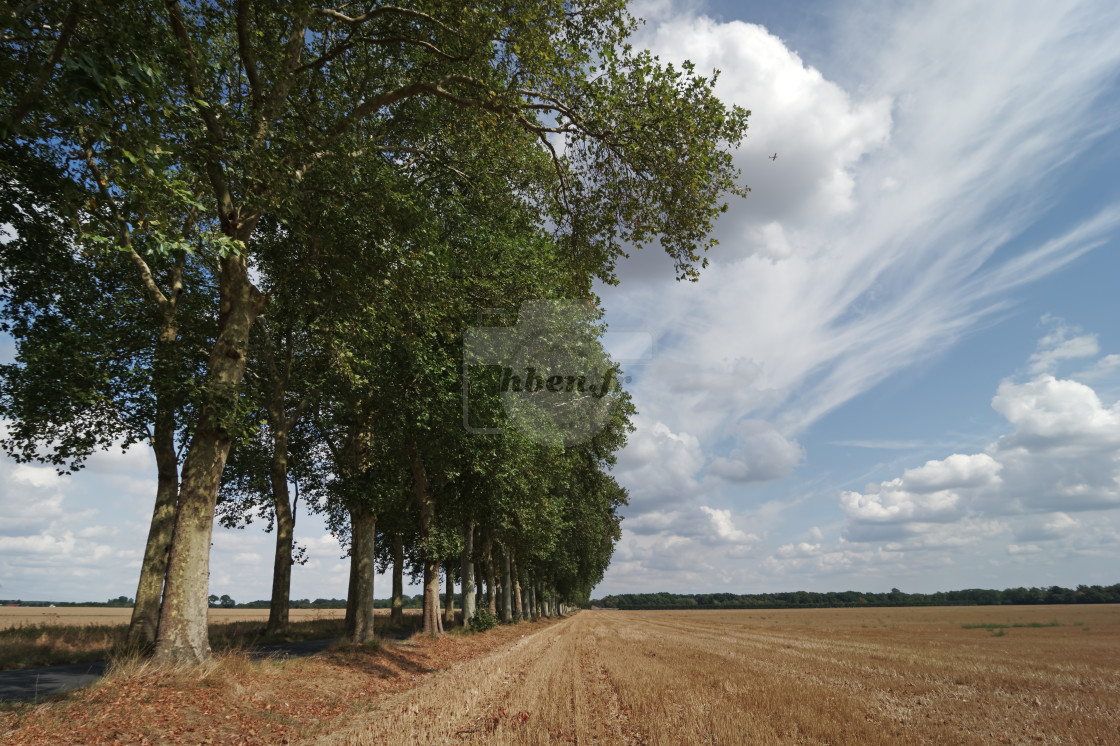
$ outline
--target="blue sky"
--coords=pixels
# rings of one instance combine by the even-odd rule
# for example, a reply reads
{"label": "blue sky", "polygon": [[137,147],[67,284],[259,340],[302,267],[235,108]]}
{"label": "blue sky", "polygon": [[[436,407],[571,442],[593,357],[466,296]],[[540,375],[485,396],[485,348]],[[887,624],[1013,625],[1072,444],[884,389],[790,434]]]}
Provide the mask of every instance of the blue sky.
{"label": "blue sky", "polygon": [[[735,157],[752,192],[720,220],[710,268],[695,285],[675,283],[665,257],[645,249],[620,267],[620,286],[600,289],[612,329],[646,332],[656,341],[651,359],[628,369],[640,417],[616,474],[631,493],[621,544],[598,594],[636,591],[908,590],[1115,582],[1120,549],[1120,295],[1113,289],[1120,274],[1120,94],[1120,13],[1109,3],[643,3],[634,8],[647,21],[637,40],[670,61],[693,59],[700,70],[720,68],[720,95],[753,111],[748,139]],[[72,599],[132,595],[155,483],[148,453],[101,454],[82,475],[60,479],[34,467],[0,464],[0,597]],[[211,589],[243,601],[268,595],[271,537],[253,528],[215,533]],[[312,561],[294,572],[293,597],[344,596],[347,575],[337,544],[315,516],[301,515],[296,530]]]}

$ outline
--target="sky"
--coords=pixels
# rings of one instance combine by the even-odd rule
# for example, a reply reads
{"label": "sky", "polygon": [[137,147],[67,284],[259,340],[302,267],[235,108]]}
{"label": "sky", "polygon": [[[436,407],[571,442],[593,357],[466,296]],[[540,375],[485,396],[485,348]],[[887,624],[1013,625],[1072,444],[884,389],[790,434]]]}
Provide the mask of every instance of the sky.
{"label": "sky", "polygon": [[[965,588],[1120,583],[1120,410],[1120,180],[1120,46],[1120,9],[1106,2],[880,3],[638,2],[632,10],[647,21],[634,40],[669,62],[693,61],[699,71],[720,70],[717,94],[752,111],[747,139],[734,155],[750,195],[734,200],[715,228],[720,241],[698,283],[676,283],[669,259],[649,247],[619,266],[620,285],[599,288],[610,328],[653,339],[651,354],[626,368],[639,417],[614,473],[631,496],[614,560],[594,595],[645,591],[750,593],[798,590],[933,591]],[[95,600],[133,594],[155,489],[153,458],[143,449],[98,454],[80,474],[59,478],[51,469],[0,461],[0,598]],[[269,597],[272,537],[255,524],[244,530],[215,529],[210,592],[247,600]],[[347,562],[318,517],[300,510],[295,533],[311,558],[293,574],[293,598],[344,597]],[[11,341],[0,341],[0,359],[11,359]],[[388,596],[388,582],[379,577],[374,595]]]}

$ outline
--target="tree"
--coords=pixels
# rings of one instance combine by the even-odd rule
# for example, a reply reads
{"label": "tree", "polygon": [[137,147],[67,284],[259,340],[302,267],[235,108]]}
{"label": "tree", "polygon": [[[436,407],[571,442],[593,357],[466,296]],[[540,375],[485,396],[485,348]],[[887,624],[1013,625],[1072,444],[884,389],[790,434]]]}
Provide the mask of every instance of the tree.
{"label": "tree", "polygon": [[[195,215],[187,209],[176,232],[145,235],[133,242],[129,225],[150,220],[150,208],[106,193],[93,194],[77,212],[72,202],[79,187],[34,154],[21,153],[3,174],[0,220],[10,226],[14,235],[0,247],[0,329],[16,338],[17,363],[0,367],[0,412],[14,423],[0,444],[11,457],[53,463],[62,472],[76,471],[95,450],[145,441],[152,447],[158,465],[156,498],[129,634],[131,644],[154,643],[176,505],[180,453],[175,440],[191,410],[192,377],[198,375],[209,330],[206,312],[214,290],[206,262],[209,252],[206,233],[196,230]],[[105,236],[117,233],[119,244],[107,250]],[[154,208],[162,215],[174,214],[167,203]],[[157,251],[152,243],[161,242],[167,250]]]}

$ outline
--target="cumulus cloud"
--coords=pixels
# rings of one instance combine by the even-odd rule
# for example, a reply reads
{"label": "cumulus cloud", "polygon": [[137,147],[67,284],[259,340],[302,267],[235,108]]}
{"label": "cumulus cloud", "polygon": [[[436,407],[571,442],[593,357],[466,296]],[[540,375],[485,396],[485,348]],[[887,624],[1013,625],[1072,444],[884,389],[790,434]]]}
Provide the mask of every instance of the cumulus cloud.
{"label": "cumulus cloud", "polygon": [[710,519],[715,538],[722,542],[738,544],[757,541],[759,537],[747,533],[736,527],[731,515],[731,511],[727,509],[715,509],[708,506],[700,506],[700,510],[707,514]]}
{"label": "cumulus cloud", "polygon": [[[850,520],[843,533],[850,542],[882,545],[897,551],[918,551],[973,543],[977,537],[1012,536],[1005,551],[1012,556],[1035,555],[1084,533],[1085,524],[1075,513],[1120,507],[1120,404],[1105,405],[1090,385],[1071,379],[1059,379],[1049,373],[1058,359],[1082,355],[1097,346],[1092,335],[1069,336],[1060,331],[1043,339],[1028,368],[1035,376],[1023,382],[1003,380],[992,402],[993,409],[1005,417],[1011,431],[994,442],[983,453],[957,454],[903,471],[903,476],[868,487],[862,492],[842,491],[838,501]],[[1078,352],[1057,355],[1062,349]],[[1097,543],[1109,541],[1107,533]]]}
{"label": "cumulus cloud", "polygon": [[1067,446],[1077,444],[1095,444],[1103,446],[1120,443],[1120,406],[1105,407],[1093,389],[1086,384],[1073,380],[1060,380],[1047,374],[1021,384],[1008,381],[1002,383],[992,401],[992,407],[1016,427],[1016,433],[1000,447],[1007,448],[1020,443],[1030,443],[1036,447]]}
{"label": "cumulus cloud", "polygon": [[760,420],[748,419],[739,423],[735,439],[735,446],[726,457],[718,457],[707,466],[707,473],[734,483],[738,483],[773,480],[788,475],[803,458],[805,452],[796,441],[786,438],[772,424]]}
{"label": "cumulus cloud", "polygon": [[700,488],[696,476],[705,463],[698,438],[686,432],[675,432],[662,422],[656,421],[651,422],[639,415],[636,419],[637,430],[631,437],[625,450],[621,453],[615,470],[621,482],[629,488],[631,506],[649,510],[691,500]]}
{"label": "cumulus cloud", "polygon": [[910,492],[929,493],[958,488],[983,486],[999,481],[999,472],[1003,466],[986,454],[954,454],[943,460],[931,460],[921,467],[906,470],[901,481]]}

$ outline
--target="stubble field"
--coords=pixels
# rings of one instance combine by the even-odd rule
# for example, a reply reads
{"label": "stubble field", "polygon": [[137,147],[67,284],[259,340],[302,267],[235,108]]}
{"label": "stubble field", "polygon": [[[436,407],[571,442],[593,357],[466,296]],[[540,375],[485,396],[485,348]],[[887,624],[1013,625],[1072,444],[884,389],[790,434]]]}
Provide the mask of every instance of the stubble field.
{"label": "stubble field", "polygon": [[[250,663],[241,658],[219,659],[204,674],[126,667],[104,684],[60,702],[18,708],[0,717],[0,740],[15,743],[212,743],[413,744],[898,744],[1120,744],[1120,606],[1058,606],[701,612],[581,612],[558,622],[520,624],[477,635],[450,635],[436,642],[419,637],[370,649],[343,649],[305,660]],[[102,728],[105,717],[113,717],[114,729]]]}
{"label": "stubble field", "polygon": [[1033,607],[842,609],[746,612],[584,612],[489,657],[465,663],[442,680],[429,680],[393,706],[380,707],[344,732],[322,738],[320,743],[390,743],[394,734],[407,734],[404,742],[568,743],[655,744],[863,744],[1120,743],[1120,607]]}

